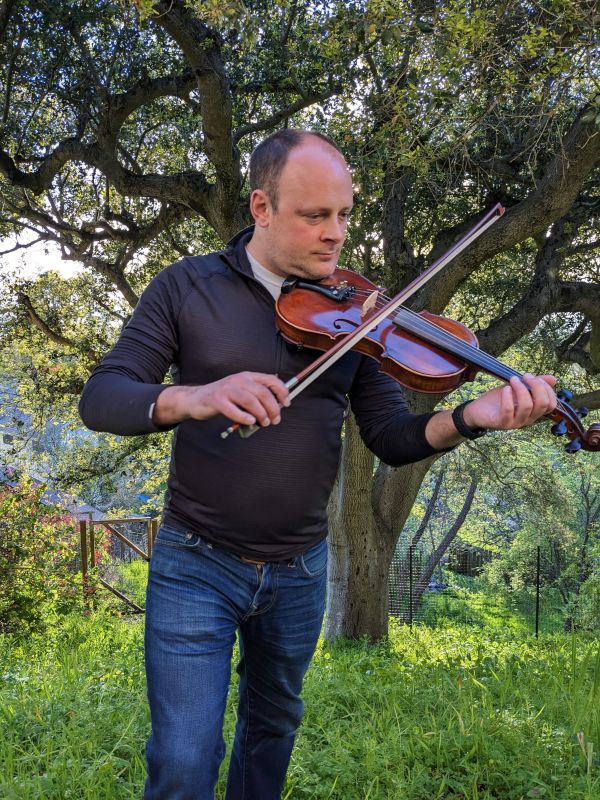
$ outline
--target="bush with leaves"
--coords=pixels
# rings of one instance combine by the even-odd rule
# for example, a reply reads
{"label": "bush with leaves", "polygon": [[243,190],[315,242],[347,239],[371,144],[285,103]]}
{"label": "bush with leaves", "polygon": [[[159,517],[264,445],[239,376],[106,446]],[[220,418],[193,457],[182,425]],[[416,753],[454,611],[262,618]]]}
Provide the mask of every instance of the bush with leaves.
{"label": "bush with leaves", "polygon": [[44,630],[55,621],[57,617],[83,606],[83,589],[79,567],[78,542],[72,518],[63,509],[42,503],[45,487],[37,485],[27,477],[7,484],[0,484],[0,633],[18,634]]}

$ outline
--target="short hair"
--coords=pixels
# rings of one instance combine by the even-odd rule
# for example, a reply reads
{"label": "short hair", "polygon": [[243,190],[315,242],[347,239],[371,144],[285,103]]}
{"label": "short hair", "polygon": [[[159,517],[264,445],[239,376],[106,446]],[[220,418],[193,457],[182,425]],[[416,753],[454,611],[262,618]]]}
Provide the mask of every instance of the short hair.
{"label": "short hair", "polygon": [[257,146],[251,155],[250,160],[249,176],[251,192],[259,188],[266,193],[275,212],[278,206],[278,199],[279,179],[291,151],[298,147],[311,137],[320,139],[337,151],[340,155],[344,156],[337,144],[327,136],[318,132],[299,129],[283,129],[270,135]]}

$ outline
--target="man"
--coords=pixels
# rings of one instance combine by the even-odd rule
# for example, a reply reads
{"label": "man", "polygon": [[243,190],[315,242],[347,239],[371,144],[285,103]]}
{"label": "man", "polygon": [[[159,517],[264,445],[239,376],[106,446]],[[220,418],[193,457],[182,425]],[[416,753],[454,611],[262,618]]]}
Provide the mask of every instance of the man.
{"label": "man", "polygon": [[[343,417],[349,398],[365,443],[386,463],[397,465],[423,458],[491,428],[508,429],[530,424],[555,406],[554,378],[529,376],[488,392],[453,413],[410,414],[397,383],[378,371],[376,362],[351,351],[290,403],[284,383],[315,358],[316,353],[288,344],[275,330],[273,301],[288,274],[316,280],[328,276],[336,267],[353,201],[352,181],[346,162],[334,143],[314,133],[286,129],[268,138],[253,153],[250,169],[252,228],[238,235],[224,252],[184,259],[161,272],[147,288],[121,338],[87,383],[79,408],[88,427],[120,434],[149,433],[176,427],[164,513],[150,568],[146,623],[146,666],[153,731],[147,749],[149,771],[145,800],[210,800],[224,753],[222,727],[236,631],[240,645],[238,718],[227,787],[227,800],[275,800],[280,797],[296,732],[302,717],[301,685],[321,630],[326,582],[326,506],[337,468]],[[230,421],[246,425],[257,422],[263,429],[249,439],[219,437]],[[176,386],[161,383],[172,363]]]}

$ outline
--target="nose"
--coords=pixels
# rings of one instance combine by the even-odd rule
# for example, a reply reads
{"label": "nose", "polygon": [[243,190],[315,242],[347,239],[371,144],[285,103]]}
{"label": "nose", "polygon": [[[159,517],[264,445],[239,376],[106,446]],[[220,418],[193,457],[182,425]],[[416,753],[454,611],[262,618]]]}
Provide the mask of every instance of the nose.
{"label": "nose", "polygon": [[339,243],[345,238],[346,226],[346,220],[338,218],[336,215],[328,218],[322,230],[321,237],[324,240]]}

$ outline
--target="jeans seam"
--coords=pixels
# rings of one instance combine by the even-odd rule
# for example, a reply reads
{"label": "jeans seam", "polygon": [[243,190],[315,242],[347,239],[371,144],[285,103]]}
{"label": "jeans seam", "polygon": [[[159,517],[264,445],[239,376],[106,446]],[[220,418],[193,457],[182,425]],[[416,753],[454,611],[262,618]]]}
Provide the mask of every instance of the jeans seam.
{"label": "jeans seam", "polygon": [[247,773],[247,768],[248,760],[247,756],[250,736],[250,716],[251,712],[250,707],[250,690],[248,682],[248,674],[247,669],[245,666],[246,692],[246,713],[247,717],[246,722],[246,731],[244,739],[244,747],[242,773],[242,800],[244,800],[246,795]]}

